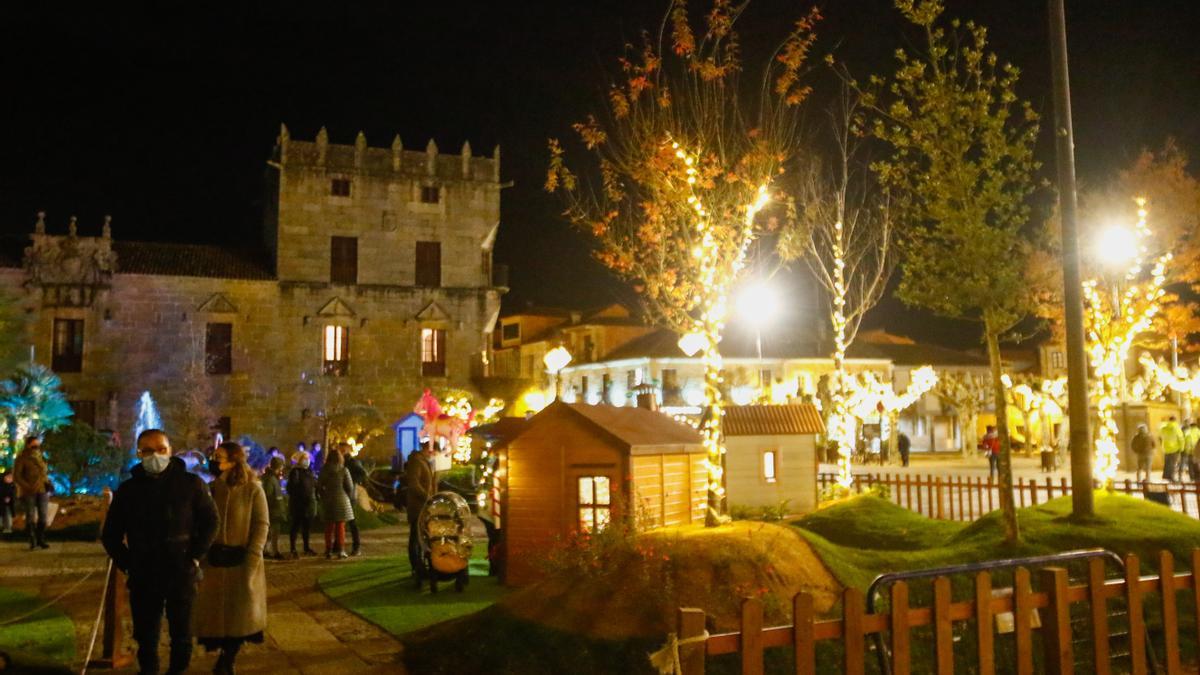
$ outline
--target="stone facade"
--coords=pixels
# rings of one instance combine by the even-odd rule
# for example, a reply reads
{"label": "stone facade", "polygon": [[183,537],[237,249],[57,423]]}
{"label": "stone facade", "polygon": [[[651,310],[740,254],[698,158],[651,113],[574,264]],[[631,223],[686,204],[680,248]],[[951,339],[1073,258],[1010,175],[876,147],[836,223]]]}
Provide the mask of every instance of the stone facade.
{"label": "stone facade", "polygon": [[[94,412],[95,425],[129,434],[140,392],[148,389],[161,407],[166,428],[188,427],[188,399],[205,401],[215,417],[227,417],[233,436],[249,435],[264,444],[284,446],[321,437],[325,413],[346,405],[371,404],[389,419],[410,411],[423,387],[469,388],[490,340],[504,289],[492,284],[491,253],[499,222],[499,158],[474,158],[465,144],[461,155],[442,155],[431,141],[425,152],[405,152],[397,139],[390,148],[368,148],[361,132],[354,145],[331,145],[323,128],[314,143],[292,140],[282,128],[268,178],[264,255],[198,245],[115,241],[107,221],[100,236],[79,236],[73,218],[68,234],[48,234],[40,217],[20,268],[0,269],[0,282],[24,301],[32,348],[39,362],[69,364],[59,373],[71,399]],[[82,363],[78,370],[61,356],[75,337],[60,327],[56,344],[56,320],[82,320]],[[212,324],[228,324],[232,336],[228,371],[213,360]],[[347,360],[344,374],[334,374],[326,362],[330,326],[338,326]],[[427,339],[424,365],[421,340],[425,331],[442,330],[441,357],[427,354],[435,339]],[[417,248],[425,245],[424,272],[418,273]]]}

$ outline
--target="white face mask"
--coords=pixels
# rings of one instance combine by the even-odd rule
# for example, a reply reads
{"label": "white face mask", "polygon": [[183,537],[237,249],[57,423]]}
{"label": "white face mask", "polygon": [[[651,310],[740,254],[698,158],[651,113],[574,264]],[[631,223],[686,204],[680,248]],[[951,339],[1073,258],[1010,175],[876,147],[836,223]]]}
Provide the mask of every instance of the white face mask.
{"label": "white face mask", "polygon": [[151,455],[144,457],[141,462],[144,469],[149,473],[153,475],[157,475],[166,469],[170,461],[170,456],[156,453]]}

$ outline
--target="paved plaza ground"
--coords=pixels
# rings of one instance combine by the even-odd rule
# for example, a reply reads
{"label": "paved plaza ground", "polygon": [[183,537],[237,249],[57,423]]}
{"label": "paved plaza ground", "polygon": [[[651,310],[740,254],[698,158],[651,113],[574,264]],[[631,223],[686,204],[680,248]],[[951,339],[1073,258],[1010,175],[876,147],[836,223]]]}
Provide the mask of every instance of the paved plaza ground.
{"label": "paved plaza ground", "polygon": [[[267,563],[269,622],[263,645],[247,645],[238,659],[238,672],[252,673],[285,672],[309,674],[336,673],[404,673],[400,659],[401,645],[393,636],[330,601],[316,584],[319,576],[332,567],[350,562],[330,562],[322,558]],[[56,604],[75,622],[78,659],[82,661],[100,602],[106,558],[98,543],[52,541],[51,549],[30,552],[24,542],[0,541],[0,585],[50,600],[66,593]],[[402,552],[407,540],[407,525],[384,527],[362,533],[366,558]],[[198,648],[191,664],[196,672],[210,671],[216,657]],[[163,626],[162,663],[167,664],[166,630]],[[115,671],[133,673],[135,669]]]}

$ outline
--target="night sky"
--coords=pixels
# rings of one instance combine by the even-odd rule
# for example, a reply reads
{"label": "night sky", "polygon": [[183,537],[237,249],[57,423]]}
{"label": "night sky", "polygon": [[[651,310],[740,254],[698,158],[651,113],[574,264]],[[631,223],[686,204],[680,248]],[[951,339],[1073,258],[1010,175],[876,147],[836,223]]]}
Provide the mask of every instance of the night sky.
{"label": "night sky", "polygon": [[[568,135],[570,123],[599,105],[605,79],[622,44],[660,21],[666,2],[598,0],[479,2],[329,3],[325,9],[258,3],[134,7],[133,3],[96,3],[76,11],[10,7],[0,39],[5,88],[0,196],[0,234],[27,234],[39,209],[48,210],[51,229],[65,230],[67,216],[77,213],[84,235],[98,231],[103,214],[112,213],[116,238],[250,245],[258,240],[264,165],[282,120],[295,138],[309,139],[325,124],[332,142],[351,143],[361,128],[372,146],[386,147],[398,132],[409,149],[421,149],[431,136],[449,153],[468,139],[478,155],[502,144],[504,178],[516,184],[505,192],[496,260],[511,266],[511,301],[588,306],[628,295],[589,257],[586,241],[559,217],[560,203],[540,190],[546,162],[546,137]],[[1067,0],[1078,169],[1082,181],[1101,181],[1147,146],[1156,147],[1172,135],[1192,157],[1200,157],[1200,10],[1190,0]],[[1025,71],[1020,91],[1046,117],[1040,147],[1046,177],[1054,176],[1048,130],[1051,105],[1045,2],[1032,0],[961,0],[949,2],[949,13],[990,26],[992,48]],[[855,73],[890,72],[892,51],[912,38],[887,0],[829,0],[814,60],[833,50]],[[870,320],[901,333],[963,346],[974,342],[972,332],[909,312],[888,302]],[[762,35],[773,44],[807,3],[754,0],[741,31],[749,50]],[[815,120],[829,91],[819,78],[807,115]]]}

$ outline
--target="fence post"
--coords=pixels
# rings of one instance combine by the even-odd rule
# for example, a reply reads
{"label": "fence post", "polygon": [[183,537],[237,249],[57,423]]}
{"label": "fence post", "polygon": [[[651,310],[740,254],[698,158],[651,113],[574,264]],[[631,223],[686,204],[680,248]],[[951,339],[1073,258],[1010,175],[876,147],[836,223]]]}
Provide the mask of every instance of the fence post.
{"label": "fence post", "polygon": [[1017,675],[1034,675],[1033,662],[1031,624],[1033,608],[1031,601],[1030,572],[1025,567],[1016,568],[1014,575],[1013,604],[1017,667]]}
{"label": "fence post", "polygon": [[1142,593],[1139,587],[1140,575],[1139,559],[1134,555],[1130,554],[1125,557],[1125,588],[1127,604],[1129,635],[1129,646],[1131,665],[1131,674],[1136,675],[1146,675],[1146,658],[1145,629],[1143,614]]}
{"label": "fence post", "polygon": [[916,507],[915,512],[924,516],[923,509],[922,484],[919,473],[916,479]]}
{"label": "fence post", "polygon": [[995,675],[994,650],[994,641],[995,637],[991,610],[992,588],[990,573],[986,571],[980,571],[975,578],[975,611],[978,665],[978,675]]}
{"label": "fence post", "polygon": [[1167,675],[1178,675],[1181,671],[1179,645],[1176,588],[1176,581],[1174,577],[1174,562],[1172,553],[1166,550],[1160,551],[1159,571],[1161,592],[1162,624],[1165,641],[1165,648],[1167,671]]}
{"label": "fence post", "polygon": [[1044,664],[1046,675],[1072,675],[1074,666],[1071,636],[1070,609],[1067,595],[1068,577],[1066,568],[1051,567],[1040,570],[1041,590],[1050,597],[1042,629],[1042,639]]}
{"label": "fence post", "polygon": [[911,671],[910,634],[909,619],[909,594],[907,584],[902,581],[898,581],[891,587],[891,597],[890,620],[892,663],[891,671],[892,675],[908,675]]}
{"label": "fence post", "polygon": [[1110,671],[1110,651],[1107,606],[1107,600],[1104,595],[1105,583],[1105,567],[1104,560],[1100,558],[1090,558],[1088,565],[1088,584],[1089,606],[1092,628],[1093,656],[1093,666],[1096,675],[1107,675]]}
{"label": "fence post", "polygon": [[937,520],[944,519],[943,506],[943,490],[942,479],[940,476],[936,478],[936,509],[935,511]]}
{"label": "fence post", "polygon": [[741,672],[745,675],[763,675],[763,646],[762,642],[763,608],[761,601],[754,598],[745,598],[741,606]]}
{"label": "fence post", "polygon": [[853,587],[845,589],[843,596],[843,639],[844,657],[843,672],[847,675],[865,675],[865,642],[864,625],[865,603],[863,592]]}
{"label": "fence post", "polygon": [[816,671],[815,662],[814,607],[812,595],[805,593],[799,593],[794,597],[793,618],[793,634],[795,675],[815,675]]}
{"label": "fence post", "polygon": [[1019,477],[1017,481],[1017,485],[1015,489],[1016,495],[1019,499],[1019,508],[1026,508],[1025,481],[1023,477]]}
{"label": "fence post", "polygon": [[940,576],[935,579],[933,584],[934,594],[933,615],[936,658],[936,672],[940,675],[952,675],[954,671],[953,638],[953,623],[950,615],[951,597],[951,589],[949,577]]}
{"label": "fence post", "polygon": [[[679,659],[682,675],[705,675],[706,642],[702,641],[692,643],[684,644],[679,647]],[[679,608],[677,615],[677,637],[681,641],[702,636],[705,632],[705,615],[703,609],[691,608]]]}

